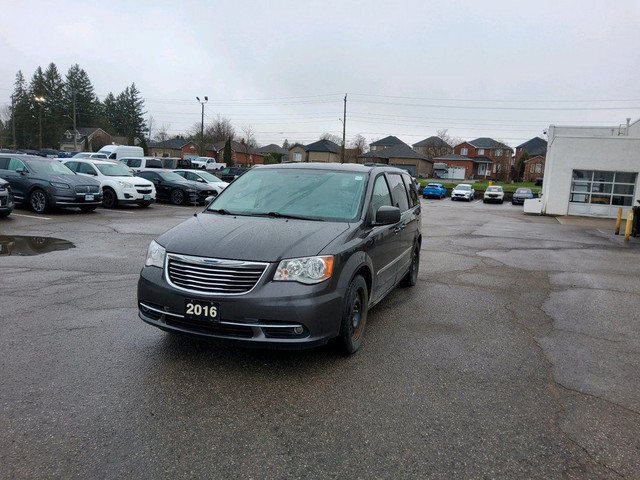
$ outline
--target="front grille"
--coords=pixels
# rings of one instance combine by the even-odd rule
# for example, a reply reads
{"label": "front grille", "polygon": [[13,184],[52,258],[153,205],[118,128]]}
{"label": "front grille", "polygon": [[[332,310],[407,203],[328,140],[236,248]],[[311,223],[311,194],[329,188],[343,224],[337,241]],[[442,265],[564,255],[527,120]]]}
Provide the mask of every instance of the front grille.
{"label": "front grille", "polygon": [[8,197],[0,197],[0,206],[4,206],[8,204]]}
{"label": "front grille", "polygon": [[99,191],[99,186],[93,185],[79,185],[75,186],[75,192],[79,194],[89,193],[93,193],[97,194]]}
{"label": "front grille", "polygon": [[193,321],[166,316],[166,324],[169,326],[174,326],[186,328],[192,331],[208,334],[220,336],[247,338],[253,338],[253,328],[246,326],[229,325],[212,322],[208,323]]}
{"label": "front grille", "polygon": [[167,276],[169,283],[180,289],[195,293],[233,295],[244,294],[253,289],[265,271],[267,264],[263,263],[216,259],[173,254],[167,254]]}
{"label": "front grille", "polygon": [[137,193],[144,194],[151,194],[152,192],[152,190],[151,189],[147,189],[137,188]]}

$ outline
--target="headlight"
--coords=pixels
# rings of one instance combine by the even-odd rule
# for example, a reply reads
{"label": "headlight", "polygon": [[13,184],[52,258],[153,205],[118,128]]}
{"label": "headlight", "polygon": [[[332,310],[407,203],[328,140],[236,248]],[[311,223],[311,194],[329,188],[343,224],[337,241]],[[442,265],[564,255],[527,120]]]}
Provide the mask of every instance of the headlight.
{"label": "headlight", "polygon": [[285,260],[281,261],[274,276],[274,281],[295,281],[306,284],[312,284],[319,283],[331,277],[334,257],[332,256],[319,256],[317,257],[308,257]]}
{"label": "headlight", "polygon": [[189,188],[185,189],[185,192],[190,193],[194,193],[195,191],[195,189],[192,189]]}
{"label": "headlight", "polygon": [[134,186],[134,184],[128,182],[122,181],[118,181],[119,185],[124,188],[133,188]]}
{"label": "headlight", "polygon": [[50,184],[54,187],[59,188],[68,189],[71,187],[67,184],[54,182],[50,182]]}
{"label": "headlight", "polygon": [[156,241],[152,241],[149,246],[145,263],[145,266],[154,266],[159,268],[163,268],[165,259],[166,249],[157,243]]}

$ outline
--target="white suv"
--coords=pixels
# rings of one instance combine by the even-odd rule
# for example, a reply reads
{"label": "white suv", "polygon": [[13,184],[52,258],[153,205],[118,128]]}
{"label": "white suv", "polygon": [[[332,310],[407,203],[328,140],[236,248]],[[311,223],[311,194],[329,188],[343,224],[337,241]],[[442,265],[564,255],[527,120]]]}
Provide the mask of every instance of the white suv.
{"label": "white suv", "polygon": [[106,161],[83,158],[85,159],[71,159],[64,162],[66,166],[78,174],[92,177],[100,181],[103,193],[103,206],[107,208],[113,208],[121,204],[136,204],[142,207],[147,207],[156,200],[156,192],[154,184],[148,180],[134,176],[126,166],[112,161]]}

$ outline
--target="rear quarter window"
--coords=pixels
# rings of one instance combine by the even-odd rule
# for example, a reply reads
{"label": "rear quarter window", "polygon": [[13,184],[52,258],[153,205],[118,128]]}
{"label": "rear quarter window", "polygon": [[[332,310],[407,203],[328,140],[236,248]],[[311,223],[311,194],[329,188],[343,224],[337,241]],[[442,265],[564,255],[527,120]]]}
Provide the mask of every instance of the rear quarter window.
{"label": "rear quarter window", "polygon": [[399,208],[401,212],[403,212],[409,209],[409,202],[408,197],[407,190],[400,174],[390,173],[392,174],[388,174],[388,178],[391,189],[392,196],[393,200],[395,206]]}

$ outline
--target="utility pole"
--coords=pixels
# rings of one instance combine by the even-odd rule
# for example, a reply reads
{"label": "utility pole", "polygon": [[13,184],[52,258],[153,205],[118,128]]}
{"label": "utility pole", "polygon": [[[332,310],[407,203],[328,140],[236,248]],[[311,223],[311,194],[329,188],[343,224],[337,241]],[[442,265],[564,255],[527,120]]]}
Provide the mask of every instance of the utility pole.
{"label": "utility pole", "polygon": [[196,97],[197,101],[201,103],[202,110],[201,123],[201,135],[200,156],[205,156],[204,147],[204,137],[203,133],[204,129],[204,106],[208,101],[208,97],[204,95],[204,101],[201,101],[199,97]]}
{"label": "utility pole", "polygon": [[345,152],[346,130],[346,112],[347,98],[347,94],[345,94],[344,101],[343,127],[342,143],[341,154],[341,163],[344,163],[345,159]]}
{"label": "utility pole", "polygon": [[12,126],[13,142],[12,147],[14,150],[17,149],[16,136],[16,120],[15,103],[15,99],[13,95],[12,96]]}
{"label": "utility pole", "polygon": [[43,96],[37,96],[39,97],[35,97],[35,101],[39,103],[39,148],[41,151],[42,147],[42,105],[45,100]]}
{"label": "utility pole", "polygon": [[77,138],[76,117],[76,94],[75,90],[72,90],[73,100],[73,126],[74,148],[74,152],[78,151],[77,144]]}

